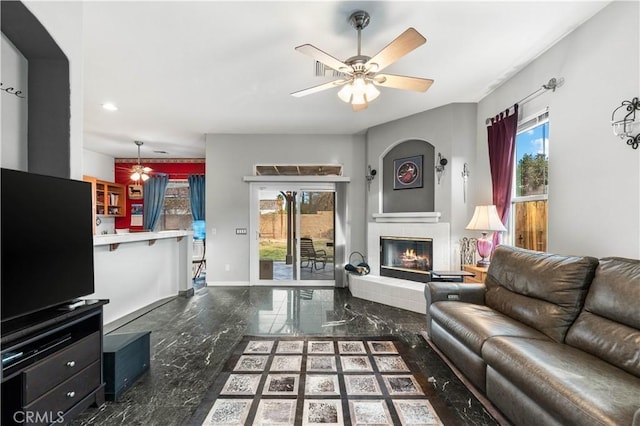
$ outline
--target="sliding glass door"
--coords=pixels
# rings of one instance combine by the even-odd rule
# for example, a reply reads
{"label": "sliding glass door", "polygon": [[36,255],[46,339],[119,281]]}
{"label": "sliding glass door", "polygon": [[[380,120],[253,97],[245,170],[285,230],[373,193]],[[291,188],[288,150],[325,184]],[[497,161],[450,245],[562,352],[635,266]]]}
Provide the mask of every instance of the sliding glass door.
{"label": "sliding glass door", "polygon": [[303,191],[298,194],[298,216],[299,230],[298,234],[300,275],[300,280],[334,280],[334,269],[335,192]]}
{"label": "sliding glass door", "polygon": [[334,285],[335,281],[334,240],[335,230],[335,188],[333,184],[316,184],[311,187],[307,184],[285,183],[287,184],[260,184],[252,188],[252,225],[255,230],[251,256],[252,284],[265,285]]}

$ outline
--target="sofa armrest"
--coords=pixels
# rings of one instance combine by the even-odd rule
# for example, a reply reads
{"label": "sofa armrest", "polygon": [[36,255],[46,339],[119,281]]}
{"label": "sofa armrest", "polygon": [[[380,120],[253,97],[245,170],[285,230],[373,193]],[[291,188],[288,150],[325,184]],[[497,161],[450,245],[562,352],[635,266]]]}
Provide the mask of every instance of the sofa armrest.
{"label": "sofa armrest", "polygon": [[431,324],[430,307],[432,303],[443,301],[456,301],[484,305],[486,288],[484,284],[470,284],[446,282],[427,282],[424,291],[426,302],[426,312],[427,334],[431,338]]}
{"label": "sofa armrest", "polygon": [[433,303],[440,301],[456,301],[484,305],[484,300],[486,289],[485,284],[471,284],[444,282],[430,282],[426,284],[424,292],[427,304],[427,313],[429,310],[429,306]]}

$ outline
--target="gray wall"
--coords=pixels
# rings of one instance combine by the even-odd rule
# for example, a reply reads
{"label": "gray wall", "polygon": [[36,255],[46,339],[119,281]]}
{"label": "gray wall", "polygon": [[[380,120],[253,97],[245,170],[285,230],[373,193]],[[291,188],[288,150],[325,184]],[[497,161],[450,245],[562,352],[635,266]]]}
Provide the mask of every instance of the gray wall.
{"label": "gray wall", "polygon": [[640,2],[613,2],[575,30],[480,102],[478,106],[477,139],[478,169],[472,171],[472,182],[477,203],[491,202],[491,193],[485,120],[538,88],[552,77],[563,77],[565,84],[554,92],[549,91],[523,106],[524,117],[549,107],[549,182],[548,251],[569,254],[586,254],[598,257],[613,256],[640,258],[640,150],[634,150],[613,134],[610,123],[612,111],[624,101],[640,95]]}
{"label": "gray wall", "polygon": [[[346,228],[347,238],[344,248],[345,256],[355,250],[364,252],[366,223],[365,216],[365,147],[364,136],[340,135],[274,135],[206,134],[206,162],[207,282],[212,283],[247,284],[249,280],[249,260],[250,237],[256,233],[250,227],[250,184],[243,181],[243,176],[253,176],[255,164],[343,164],[343,175],[351,178],[351,183],[341,185],[345,196],[337,201],[346,201],[346,218],[339,218]],[[248,235],[235,235],[235,228],[248,228]],[[229,271],[225,270],[225,265],[230,265]]]}
{"label": "gray wall", "polygon": [[[434,147],[427,142],[419,140],[410,140],[401,143],[392,148],[383,158],[383,213],[404,212],[434,212],[434,174],[432,173],[434,166]],[[394,189],[395,173],[394,160],[422,155],[422,188],[398,189]]]}

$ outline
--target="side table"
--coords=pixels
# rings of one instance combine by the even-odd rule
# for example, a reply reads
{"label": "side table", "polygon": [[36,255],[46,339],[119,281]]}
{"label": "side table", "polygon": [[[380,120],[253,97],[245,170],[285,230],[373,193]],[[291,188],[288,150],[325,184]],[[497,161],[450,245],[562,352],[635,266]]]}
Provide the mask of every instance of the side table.
{"label": "side table", "polygon": [[456,282],[460,283],[465,282],[464,280],[468,278],[473,278],[475,274],[471,272],[467,271],[431,271],[431,282]]}
{"label": "side table", "polygon": [[464,281],[466,283],[485,283],[486,276],[488,269],[487,267],[481,267],[474,265],[463,265],[463,270],[474,274],[474,276],[465,276]]}

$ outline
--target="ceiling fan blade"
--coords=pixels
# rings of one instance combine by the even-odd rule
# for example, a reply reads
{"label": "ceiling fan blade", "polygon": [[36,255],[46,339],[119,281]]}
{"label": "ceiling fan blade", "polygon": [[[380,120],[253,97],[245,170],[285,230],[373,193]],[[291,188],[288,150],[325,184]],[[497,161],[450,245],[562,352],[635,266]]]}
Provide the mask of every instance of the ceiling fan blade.
{"label": "ceiling fan blade", "polygon": [[353,111],[360,111],[365,109],[368,107],[368,103],[366,102],[362,104],[352,104]]}
{"label": "ceiling fan blade", "polygon": [[349,80],[338,79],[340,80],[335,80],[330,82],[315,86],[305,89],[291,93],[292,96],[296,97],[300,97],[315,93],[332,88],[340,86],[346,84]]}
{"label": "ceiling fan blade", "polygon": [[425,43],[426,39],[418,32],[414,28],[410,27],[385,47],[365,64],[365,68],[370,70],[373,72],[377,72],[385,68],[403,56]]}
{"label": "ceiling fan blade", "polygon": [[332,69],[341,72],[351,74],[351,68],[346,64],[323,51],[309,44],[305,44],[295,48],[295,50],[307,55],[320,62]]}
{"label": "ceiling fan blade", "polygon": [[435,80],[414,77],[410,77],[388,74],[377,74],[372,80],[374,84],[384,87],[406,90],[410,90],[420,92],[424,92],[430,88],[434,81]]}

